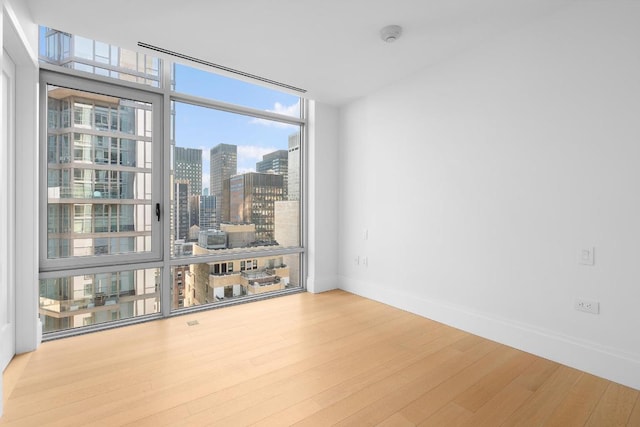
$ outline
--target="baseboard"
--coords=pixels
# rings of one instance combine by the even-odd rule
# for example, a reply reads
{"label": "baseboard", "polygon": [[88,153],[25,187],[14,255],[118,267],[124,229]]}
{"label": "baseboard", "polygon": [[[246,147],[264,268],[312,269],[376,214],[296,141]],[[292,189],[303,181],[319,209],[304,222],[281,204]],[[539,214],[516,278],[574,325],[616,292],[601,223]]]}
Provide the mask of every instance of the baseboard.
{"label": "baseboard", "polygon": [[640,390],[640,357],[614,349],[604,347],[592,342],[587,342],[552,331],[494,316],[490,314],[477,312],[464,307],[425,298],[351,278],[339,276],[338,281],[340,289],[428,318],[471,333],[586,372]]}
{"label": "baseboard", "polygon": [[328,291],[338,289],[338,276],[316,277],[308,276],[306,285],[308,291],[312,293],[319,293]]}

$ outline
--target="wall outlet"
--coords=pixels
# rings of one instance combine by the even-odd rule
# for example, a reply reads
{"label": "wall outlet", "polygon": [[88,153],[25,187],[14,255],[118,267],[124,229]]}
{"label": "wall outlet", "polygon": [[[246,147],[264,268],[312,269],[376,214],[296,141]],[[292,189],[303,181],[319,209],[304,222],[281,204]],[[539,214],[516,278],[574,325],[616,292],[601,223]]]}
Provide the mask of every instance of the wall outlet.
{"label": "wall outlet", "polygon": [[594,314],[599,314],[599,302],[581,299],[576,299],[574,303],[574,308],[579,311],[582,311]]}
{"label": "wall outlet", "polygon": [[595,249],[594,247],[591,247],[587,248],[583,248],[579,250],[578,259],[579,264],[584,265],[593,266],[595,263]]}

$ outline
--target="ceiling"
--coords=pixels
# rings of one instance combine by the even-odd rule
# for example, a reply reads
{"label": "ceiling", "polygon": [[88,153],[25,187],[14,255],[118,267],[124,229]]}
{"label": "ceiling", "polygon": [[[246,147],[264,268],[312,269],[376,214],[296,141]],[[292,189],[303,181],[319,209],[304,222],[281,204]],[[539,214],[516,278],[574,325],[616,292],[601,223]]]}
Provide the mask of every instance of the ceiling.
{"label": "ceiling", "polygon": [[[370,93],[393,82],[501,35],[505,35],[563,7],[575,0],[326,0],[319,1],[297,0],[125,0],[94,1],[79,0],[27,0],[36,23],[129,48],[136,48],[137,42],[142,42],[308,90],[307,97],[337,105]],[[403,26],[403,36],[394,43],[385,43],[380,39],[379,30],[390,23]]]}

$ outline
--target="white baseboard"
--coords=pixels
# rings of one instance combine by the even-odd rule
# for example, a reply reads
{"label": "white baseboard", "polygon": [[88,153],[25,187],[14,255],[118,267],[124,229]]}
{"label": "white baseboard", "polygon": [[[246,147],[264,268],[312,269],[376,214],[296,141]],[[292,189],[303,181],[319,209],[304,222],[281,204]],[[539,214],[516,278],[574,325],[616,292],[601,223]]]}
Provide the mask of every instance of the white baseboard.
{"label": "white baseboard", "polygon": [[339,276],[339,288],[346,291],[431,319],[468,332],[586,372],[640,390],[640,357],[616,349],[606,348],[596,343],[584,341],[552,331],[494,316],[488,313],[480,313],[467,308],[406,293],[355,279]]}
{"label": "white baseboard", "polygon": [[338,276],[319,277],[315,277],[309,276],[307,279],[307,291],[314,293],[319,293],[328,291],[338,289]]}

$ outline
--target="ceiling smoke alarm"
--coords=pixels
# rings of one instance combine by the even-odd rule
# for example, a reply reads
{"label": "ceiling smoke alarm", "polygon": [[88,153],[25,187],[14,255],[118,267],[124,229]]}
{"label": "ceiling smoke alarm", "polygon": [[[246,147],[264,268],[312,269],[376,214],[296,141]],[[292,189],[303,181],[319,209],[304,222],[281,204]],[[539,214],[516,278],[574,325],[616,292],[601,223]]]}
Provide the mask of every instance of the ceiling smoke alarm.
{"label": "ceiling smoke alarm", "polygon": [[400,37],[402,33],[402,27],[395,25],[390,25],[385,27],[380,30],[380,35],[382,40],[388,43],[392,43],[396,41]]}

